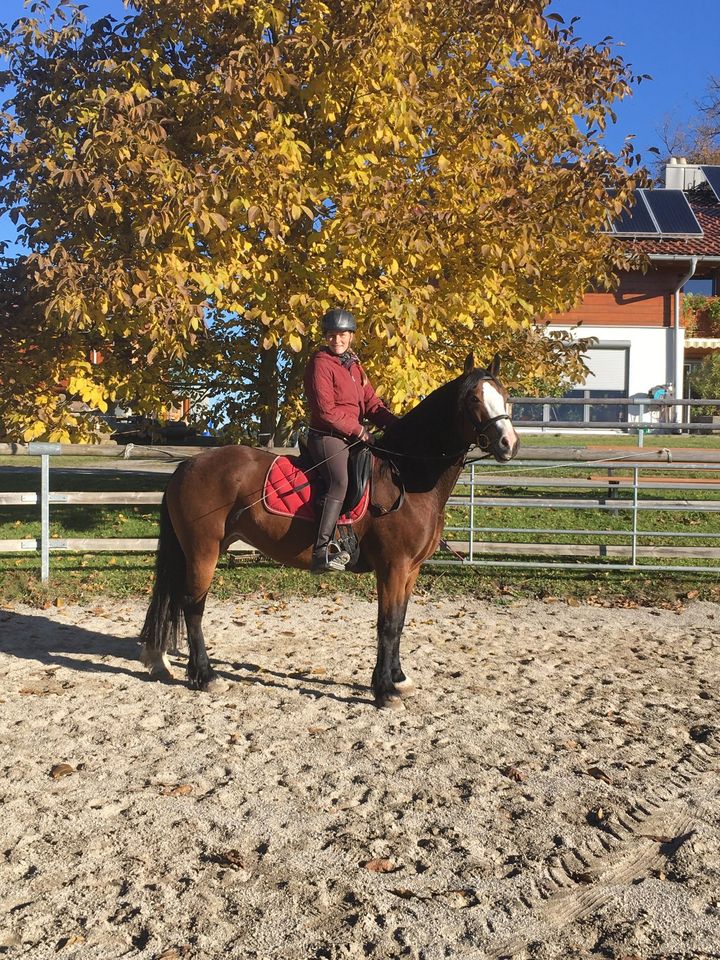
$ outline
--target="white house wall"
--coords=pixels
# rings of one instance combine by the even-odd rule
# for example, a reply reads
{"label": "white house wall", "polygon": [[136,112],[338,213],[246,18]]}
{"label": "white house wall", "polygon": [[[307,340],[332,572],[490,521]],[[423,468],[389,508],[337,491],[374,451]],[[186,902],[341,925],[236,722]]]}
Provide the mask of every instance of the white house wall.
{"label": "white house wall", "polygon": [[[665,327],[623,327],[616,325],[606,327],[593,325],[594,326],[570,331],[577,340],[591,336],[597,338],[600,347],[605,343],[612,345],[629,345],[628,397],[647,395],[649,389],[658,385],[672,383],[677,388],[673,357],[673,329]],[[567,326],[551,325],[548,330],[567,330]],[[684,330],[681,330],[681,355],[684,348]],[[593,389],[592,382],[593,378],[589,377],[585,385],[589,389]]]}

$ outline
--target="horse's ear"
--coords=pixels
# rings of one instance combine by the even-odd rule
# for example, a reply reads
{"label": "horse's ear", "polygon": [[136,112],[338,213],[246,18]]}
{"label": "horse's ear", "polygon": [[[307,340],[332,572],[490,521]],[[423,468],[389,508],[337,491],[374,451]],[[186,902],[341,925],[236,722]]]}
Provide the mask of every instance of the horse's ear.
{"label": "horse's ear", "polygon": [[464,367],[464,374],[470,373],[474,368],[474,355],[471,351],[467,356],[465,360]]}
{"label": "horse's ear", "polygon": [[489,367],[488,371],[491,377],[496,378],[500,372],[500,368],[501,362],[500,357],[497,353],[493,358]]}

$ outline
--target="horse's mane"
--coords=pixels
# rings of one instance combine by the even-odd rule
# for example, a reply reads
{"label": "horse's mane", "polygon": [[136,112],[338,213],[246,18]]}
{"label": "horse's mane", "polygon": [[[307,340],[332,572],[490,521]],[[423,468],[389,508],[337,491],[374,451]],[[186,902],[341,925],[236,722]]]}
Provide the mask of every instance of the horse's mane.
{"label": "horse's mane", "polygon": [[457,415],[464,405],[465,399],[481,379],[488,378],[487,370],[475,369],[437,388],[395,423],[387,428],[383,436],[383,446],[396,450],[419,449],[435,449],[439,444],[444,450],[457,449],[459,443],[457,427]]}

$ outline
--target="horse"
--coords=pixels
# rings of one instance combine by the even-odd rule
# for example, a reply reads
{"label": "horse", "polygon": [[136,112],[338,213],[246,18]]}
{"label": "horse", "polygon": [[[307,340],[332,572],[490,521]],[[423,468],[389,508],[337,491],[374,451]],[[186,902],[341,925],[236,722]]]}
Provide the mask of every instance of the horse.
{"label": "horse", "polygon": [[[422,563],[434,553],[441,538],[445,505],[459,477],[470,447],[475,444],[502,464],[517,454],[518,438],[507,410],[507,392],[498,378],[500,361],[497,355],[487,369],[476,368],[472,354],[468,355],[461,375],[439,387],[387,429],[376,446],[372,470],[373,507],[354,526],[360,553],[348,569],[358,573],[374,572],[377,586],[377,658],[370,685],[378,708],[397,708],[416,688],[401,666],[400,643],[408,602]],[[275,455],[266,450],[241,445],[213,448],[181,463],[169,480],[161,506],[160,530],[153,590],[141,636],[143,662],[154,679],[171,680],[167,651],[175,648],[184,618],[189,649],[187,676],[190,687],[204,692],[220,686],[206,650],[202,627],[204,607],[219,558],[231,543],[240,538],[278,563],[309,570],[316,531],[315,523],[267,512],[262,501],[263,482]],[[384,499],[398,508],[392,511],[376,503]],[[398,474],[405,496],[397,498]]]}

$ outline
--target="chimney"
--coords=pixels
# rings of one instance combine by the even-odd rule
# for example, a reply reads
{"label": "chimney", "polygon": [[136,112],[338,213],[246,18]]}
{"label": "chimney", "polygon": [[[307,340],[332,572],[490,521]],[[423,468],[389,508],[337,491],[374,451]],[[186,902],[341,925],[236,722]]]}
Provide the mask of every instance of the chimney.
{"label": "chimney", "polygon": [[676,157],[671,157],[665,168],[665,187],[669,189],[684,189],[685,183],[685,172]]}

